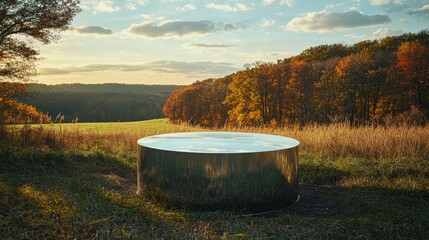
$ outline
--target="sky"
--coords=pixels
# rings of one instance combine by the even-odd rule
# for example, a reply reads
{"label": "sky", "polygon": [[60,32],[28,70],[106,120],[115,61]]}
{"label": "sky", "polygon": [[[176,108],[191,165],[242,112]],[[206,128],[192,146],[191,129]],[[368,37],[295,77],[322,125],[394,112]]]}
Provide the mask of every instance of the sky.
{"label": "sky", "polygon": [[38,63],[39,74],[35,80],[43,84],[85,83],[168,84],[187,85],[199,80],[222,77],[243,69],[245,65],[256,61],[271,62],[297,55],[307,48],[325,44],[340,43],[350,45],[360,41],[379,38],[411,32],[415,33],[429,29],[429,0],[352,0],[348,1],[296,0],[232,0],[226,1],[202,0],[81,0],[82,12],[76,16],[70,29],[60,34],[61,39],[52,44],[40,46],[41,59]]}

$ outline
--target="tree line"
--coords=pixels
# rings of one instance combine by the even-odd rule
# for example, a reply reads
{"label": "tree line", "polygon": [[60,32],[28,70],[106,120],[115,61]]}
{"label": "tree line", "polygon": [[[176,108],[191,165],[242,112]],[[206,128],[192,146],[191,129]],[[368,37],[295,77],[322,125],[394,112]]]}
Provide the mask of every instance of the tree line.
{"label": "tree line", "polygon": [[272,63],[258,62],[246,65],[246,69],[221,78],[200,81],[173,92],[163,107],[164,114],[173,122],[185,122],[214,127],[229,124],[247,126],[266,125],[276,126],[288,124],[329,123],[340,119],[351,124],[386,123],[405,121],[427,122],[429,115],[429,30],[416,33],[411,33],[374,40],[362,41],[350,46],[341,44],[321,45],[304,50],[301,54]]}
{"label": "tree line", "polygon": [[[29,106],[33,106],[45,115],[49,119],[41,119],[45,122],[54,122],[59,121],[70,122],[74,121],[85,122],[137,121],[163,117],[162,108],[172,91],[179,89],[182,86],[172,85],[148,85],[106,84],[65,84],[55,85],[33,84],[27,87],[29,94],[15,98],[20,102]],[[15,119],[10,115],[10,122],[17,122],[28,121],[29,118],[21,119]],[[40,122],[40,118],[36,117],[32,117],[30,122]]]}

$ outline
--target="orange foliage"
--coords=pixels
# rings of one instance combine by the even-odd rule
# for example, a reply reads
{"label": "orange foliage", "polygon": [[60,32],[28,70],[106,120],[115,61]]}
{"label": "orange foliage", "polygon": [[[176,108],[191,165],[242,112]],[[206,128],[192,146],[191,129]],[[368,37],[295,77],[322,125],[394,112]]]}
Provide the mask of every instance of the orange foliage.
{"label": "orange foliage", "polygon": [[[258,62],[247,65],[246,70],[239,71],[231,75],[227,91],[213,95],[213,89],[200,82],[179,90],[171,95],[165,107],[166,116],[173,121],[178,119],[205,126],[219,126],[207,115],[220,116],[232,125],[251,126],[270,125],[278,128],[289,123],[330,123],[339,119],[345,120],[352,124],[391,124],[391,119],[410,118],[416,118],[417,114],[406,114],[412,112],[420,112],[418,121],[408,120],[406,122],[417,122],[422,125],[429,120],[429,31],[424,31],[417,34],[406,34],[375,41],[364,41],[349,47],[342,45],[327,45],[311,48],[297,56],[278,61],[276,64]],[[226,112],[212,112],[219,111],[211,106],[225,105],[230,109]],[[210,80],[211,86],[222,81],[222,79]],[[173,114],[174,110],[181,114]]]}
{"label": "orange foliage", "polygon": [[1,113],[0,118],[2,118],[4,123],[51,123],[50,117],[43,113],[37,110],[32,106],[26,104],[20,103],[14,100],[7,100],[3,105]]}

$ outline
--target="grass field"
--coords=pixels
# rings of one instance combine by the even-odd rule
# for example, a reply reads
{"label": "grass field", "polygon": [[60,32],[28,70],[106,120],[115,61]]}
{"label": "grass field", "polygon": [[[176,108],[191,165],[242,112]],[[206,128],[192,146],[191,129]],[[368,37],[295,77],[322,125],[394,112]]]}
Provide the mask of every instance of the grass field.
{"label": "grass field", "polygon": [[[156,131],[165,132],[176,131],[180,127],[177,125],[169,123],[167,119],[153,119],[153,120],[130,122],[110,122],[88,123],[72,123],[50,124],[43,125],[44,128],[50,130],[65,130],[70,131],[77,130],[85,132],[100,133],[102,134],[107,133],[135,132],[141,132],[145,133],[149,131]],[[37,124],[32,124],[31,127],[33,128],[37,128],[41,125]],[[23,127],[25,125],[13,125],[18,129]]]}
{"label": "grass field", "polygon": [[290,136],[301,140],[300,151],[299,180],[301,198],[299,202],[275,215],[254,217],[245,217],[233,212],[195,212],[186,210],[165,208],[162,204],[136,196],[136,140],[141,137],[161,133],[183,131],[200,131],[205,129],[190,126],[169,124],[164,118],[142,122],[120,123],[86,123],[39,126],[11,126],[0,138],[0,239],[222,239],[429,239],[429,127],[371,127],[351,128],[346,125],[319,126],[315,125],[301,128],[272,129],[266,128],[226,128],[220,130],[258,132]]}

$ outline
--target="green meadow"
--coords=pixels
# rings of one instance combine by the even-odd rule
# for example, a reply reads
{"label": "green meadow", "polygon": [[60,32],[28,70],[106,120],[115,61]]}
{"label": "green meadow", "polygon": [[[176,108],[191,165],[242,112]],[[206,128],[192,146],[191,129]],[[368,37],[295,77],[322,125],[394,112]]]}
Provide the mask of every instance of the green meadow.
{"label": "green meadow", "polygon": [[[100,134],[107,133],[136,132],[142,132],[144,133],[152,130],[155,131],[164,131],[168,132],[172,131],[176,131],[180,126],[169,123],[167,118],[160,119],[156,119],[143,121],[127,122],[105,122],[69,123],[49,124],[41,125],[45,129],[61,130],[70,131],[77,130],[85,132],[102,133]],[[40,124],[31,124],[31,128],[36,128],[40,127]],[[18,125],[16,127],[22,127],[25,125]]]}
{"label": "green meadow", "polygon": [[[196,126],[170,124],[165,118],[141,122],[87,123],[9,126],[0,133],[0,239],[7,239],[429,239],[429,126],[351,127],[345,124],[322,125],[282,128],[241,128],[205,129]],[[169,208],[149,198],[144,198],[136,195],[136,181],[137,139],[149,135],[172,132],[205,130],[260,132],[294,137],[301,142],[299,164],[300,201],[274,214],[259,216],[244,216],[237,212],[203,212]]]}

